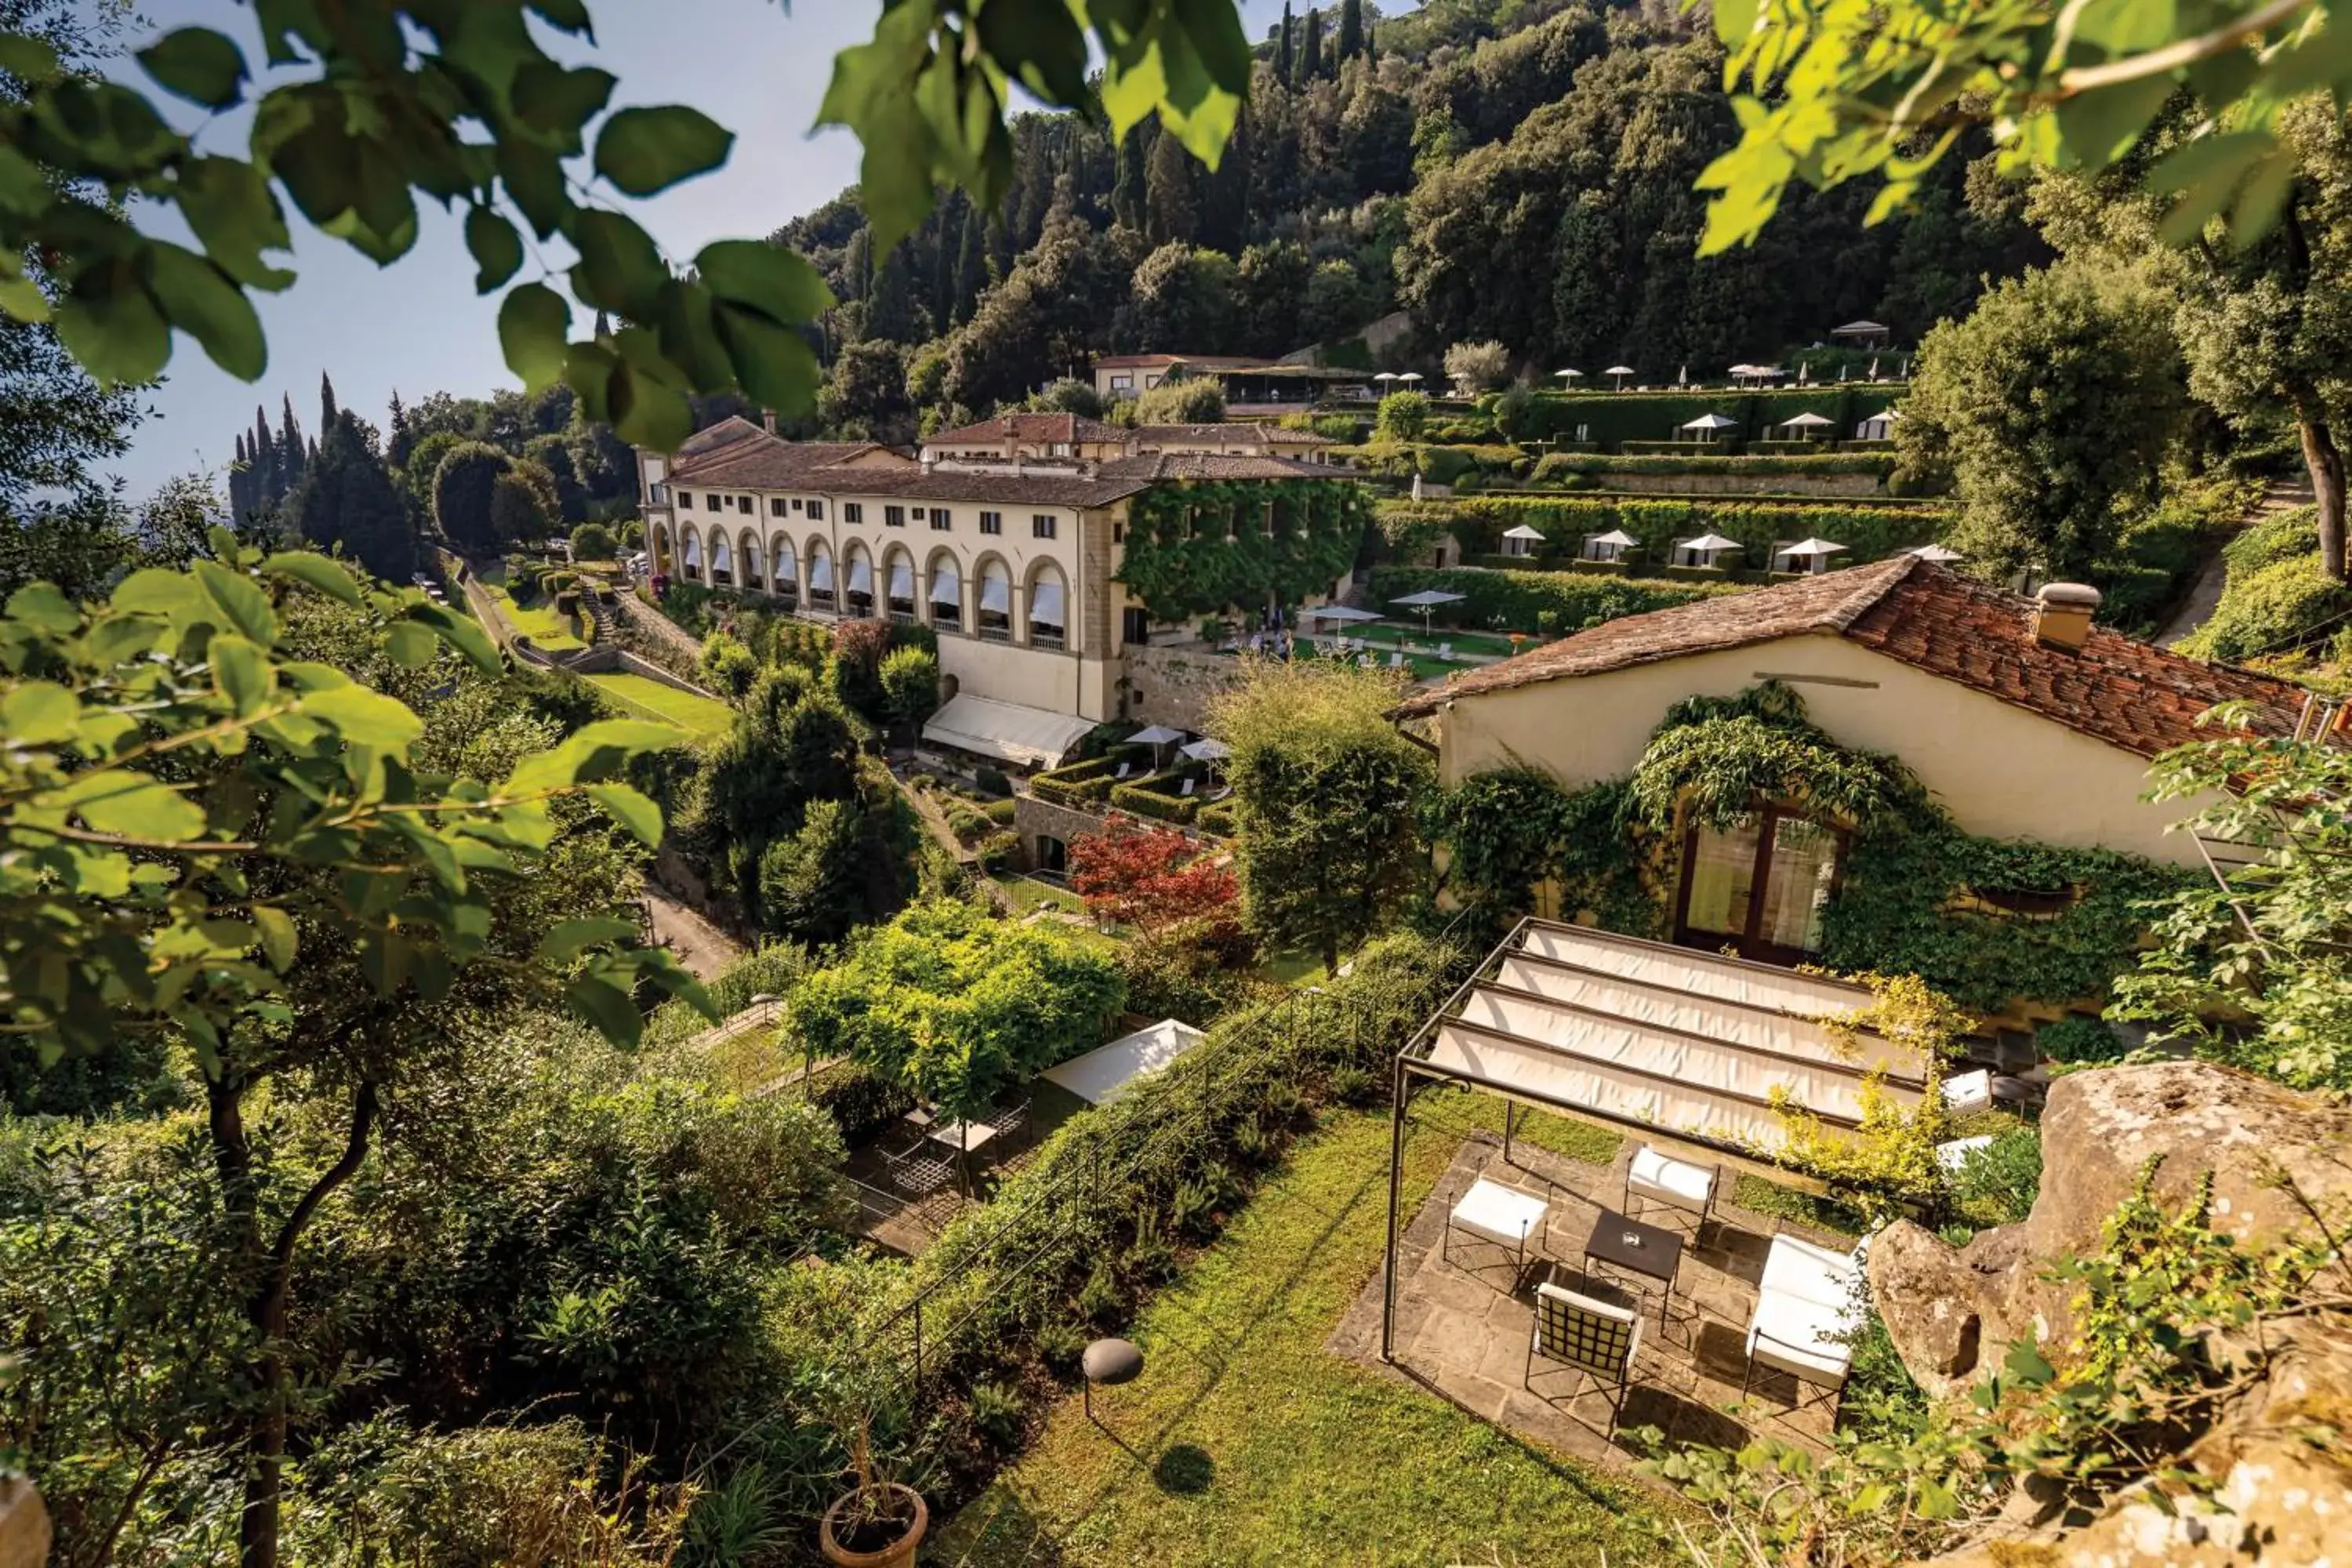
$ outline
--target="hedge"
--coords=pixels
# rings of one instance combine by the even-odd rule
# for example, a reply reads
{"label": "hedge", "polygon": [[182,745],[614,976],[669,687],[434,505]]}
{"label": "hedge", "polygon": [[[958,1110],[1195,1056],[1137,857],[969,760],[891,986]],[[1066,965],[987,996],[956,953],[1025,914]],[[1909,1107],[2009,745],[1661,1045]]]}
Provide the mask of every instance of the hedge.
{"label": "hedge", "polygon": [[1534,631],[1540,613],[1552,611],[1562,632],[1573,632],[1616,618],[1742,591],[1734,584],[1674,583],[1650,579],[1510,570],[1435,569],[1383,565],[1372,570],[1369,588],[1370,602],[1385,606],[1393,599],[1432,588],[1465,595],[1462,602],[1434,606],[1433,624],[1469,629]]}
{"label": "hedge", "polygon": [[1622,473],[1759,474],[1889,474],[1895,465],[1892,453],[1866,452],[1743,456],[1613,455],[1557,452],[1545,455],[1536,465],[1535,476],[1539,481],[1561,473],[1596,474]]}
{"label": "hedge", "polygon": [[1907,388],[1896,385],[1864,384],[1750,392],[1544,393],[1537,395],[1527,422],[1535,435],[1573,437],[1580,426],[1589,426],[1589,439],[1612,448],[1630,440],[1670,440],[1687,421],[1711,412],[1739,421],[1738,428],[1726,433],[1733,439],[1769,439],[1775,426],[1802,411],[1830,417],[1837,433],[1849,434],[1864,420],[1893,405]]}
{"label": "hedge", "polygon": [[1116,808],[1160,820],[1186,825],[1192,823],[1200,808],[1200,800],[1170,795],[1137,784],[1119,784],[1108,791],[1111,805]]}
{"label": "hedge", "polygon": [[1225,801],[1206,806],[1199,812],[1195,824],[1204,832],[1228,838],[1237,831],[1237,820],[1234,802]]}
{"label": "hedge", "polygon": [[1864,501],[1777,502],[1738,498],[1640,498],[1483,496],[1451,500],[1451,530],[1467,553],[1495,552],[1506,530],[1524,522],[1548,535],[1547,550],[1574,554],[1584,536],[1620,529],[1638,539],[1650,561],[1664,561],[1675,540],[1711,531],[1738,540],[1746,548],[1741,565],[1765,568],[1772,544],[1819,535],[1849,546],[1843,562],[1852,565],[1937,539],[1945,518],[1940,510],[1916,507],[1888,507]]}
{"label": "hedge", "polygon": [[1452,485],[1471,474],[1522,476],[1532,470],[1535,459],[1517,446],[1500,444],[1453,446],[1426,442],[1376,440],[1359,445],[1329,448],[1332,457],[1352,463],[1358,470],[1395,479],[1410,479],[1416,474],[1433,483]]}

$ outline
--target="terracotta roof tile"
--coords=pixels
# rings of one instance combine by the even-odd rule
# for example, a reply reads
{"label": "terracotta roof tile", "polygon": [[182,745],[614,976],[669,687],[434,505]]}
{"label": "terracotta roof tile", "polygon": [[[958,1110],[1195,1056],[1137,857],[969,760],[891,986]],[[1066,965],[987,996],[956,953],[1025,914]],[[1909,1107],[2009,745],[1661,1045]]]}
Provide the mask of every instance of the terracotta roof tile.
{"label": "terracotta roof tile", "polygon": [[1141,479],[1332,479],[1339,476],[1328,466],[1316,466],[1280,457],[1224,453],[1162,453],[1118,458],[1100,464],[1097,470],[1102,477]]}
{"label": "terracotta roof tile", "polygon": [[1249,445],[1315,447],[1340,444],[1318,434],[1255,421],[1218,423],[1141,425],[1125,433],[1142,445],[1177,441],[1181,442]]}
{"label": "terracotta roof tile", "polygon": [[667,478],[673,485],[689,487],[766,489],[806,487],[812,471],[864,454],[889,449],[862,442],[791,442],[736,417],[699,433],[679,449]]}
{"label": "terracotta roof tile", "polygon": [[1404,715],[1428,713],[1453,700],[1491,691],[1806,634],[1837,635],[1875,652],[2021,708],[2119,748],[2149,756],[2197,737],[2197,716],[2221,701],[2248,701],[2261,731],[2291,732],[2304,697],[2301,688],[2236,667],[2197,660],[2095,626],[2080,651],[2050,647],[2034,637],[2032,601],[1976,584],[1941,566],[1899,555],[1887,561],[1611,622],[1493,666],[1457,676],[1444,688],[1417,697],[1399,710]]}
{"label": "terracotta roof tile", "polygon": [[979,471],[941,466],[928,474],[914,465],[902,469],[845,468],[813,470],[806,482],[841,495],[900,498],[917,501],[960,502],[975,505],[1103,507],[1146,489],[1149,479],[1111,475],[1106,464],[1091,477],[1076,468]]}
{"label": "terracotta roof tile", "polygon": [[1118,426],[1066,412],[1007,414],[934,435],[923,444],[931,447],[1017,441],[1035,443],[1124,442],[1130,433]]}

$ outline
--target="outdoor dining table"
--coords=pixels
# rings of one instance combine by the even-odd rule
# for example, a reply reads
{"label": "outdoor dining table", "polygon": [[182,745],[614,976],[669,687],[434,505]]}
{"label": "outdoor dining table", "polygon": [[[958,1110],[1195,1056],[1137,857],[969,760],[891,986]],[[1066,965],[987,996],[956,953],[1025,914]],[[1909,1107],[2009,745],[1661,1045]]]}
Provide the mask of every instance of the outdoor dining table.
{"label": "outdoor dining table", "polygon": [[936,1126],[929,1134],[929,1141],[944,1145],[957,1154],[959,1170],[967,1190],[970,1186],[969,1155],[982,1147],[998,1135],[998,1129],[987,1123],[959,1121]]}
{"label": "outdoor dining table", "polygon": [[1621,1213],[1604,1208],[1600,1212],[1583,1252],[1589,1276],[1594,1258],[1664,1282],[1665,1289],[1662,1295],[1660,1322],[1662,1331],[1667,1327],[1667,1309],[1684,1247],[1684,1237],[1673,1230],[1640,1222]]}

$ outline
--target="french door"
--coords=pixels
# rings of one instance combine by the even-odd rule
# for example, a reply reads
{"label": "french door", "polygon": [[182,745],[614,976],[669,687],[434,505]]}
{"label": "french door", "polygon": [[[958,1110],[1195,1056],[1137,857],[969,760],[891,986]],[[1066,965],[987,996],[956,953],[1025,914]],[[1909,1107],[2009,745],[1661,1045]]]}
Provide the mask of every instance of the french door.
{"label": "french door", "polygon": [[1675,926],[1676,942],[1706,949],[1735,948],[1744,958],[1791,965],[1820,951],[1822,911],[1835,887],[1845,847],[1846,833],[1778,807],[1767,807],[1727,832],[1696,827],[1685,835]]}

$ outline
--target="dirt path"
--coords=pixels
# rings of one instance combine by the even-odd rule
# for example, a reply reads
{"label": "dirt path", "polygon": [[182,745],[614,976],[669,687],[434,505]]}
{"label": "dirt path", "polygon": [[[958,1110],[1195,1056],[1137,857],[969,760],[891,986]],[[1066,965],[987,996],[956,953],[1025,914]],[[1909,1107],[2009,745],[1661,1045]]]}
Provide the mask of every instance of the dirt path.
{"label": "dirt path", "polygon": [[654,940],[667,946],[681,963],[700,981],[713,981],[747,951],[696,910],[648,879],[643,893],[650,912]]}
{"label": "dirt path", "polygon": [[[2202,626],[2212,615],[2220,601],[2226,577],[2226,559],[2218,546],[2202,566],[2186,601],[2155,639],[2157,646],[2170,648]],[[2281,511],[2313,504],[2315,498],[2307,476],[2290,480],[2273,480],[2235,526],[2240,533]]]}

